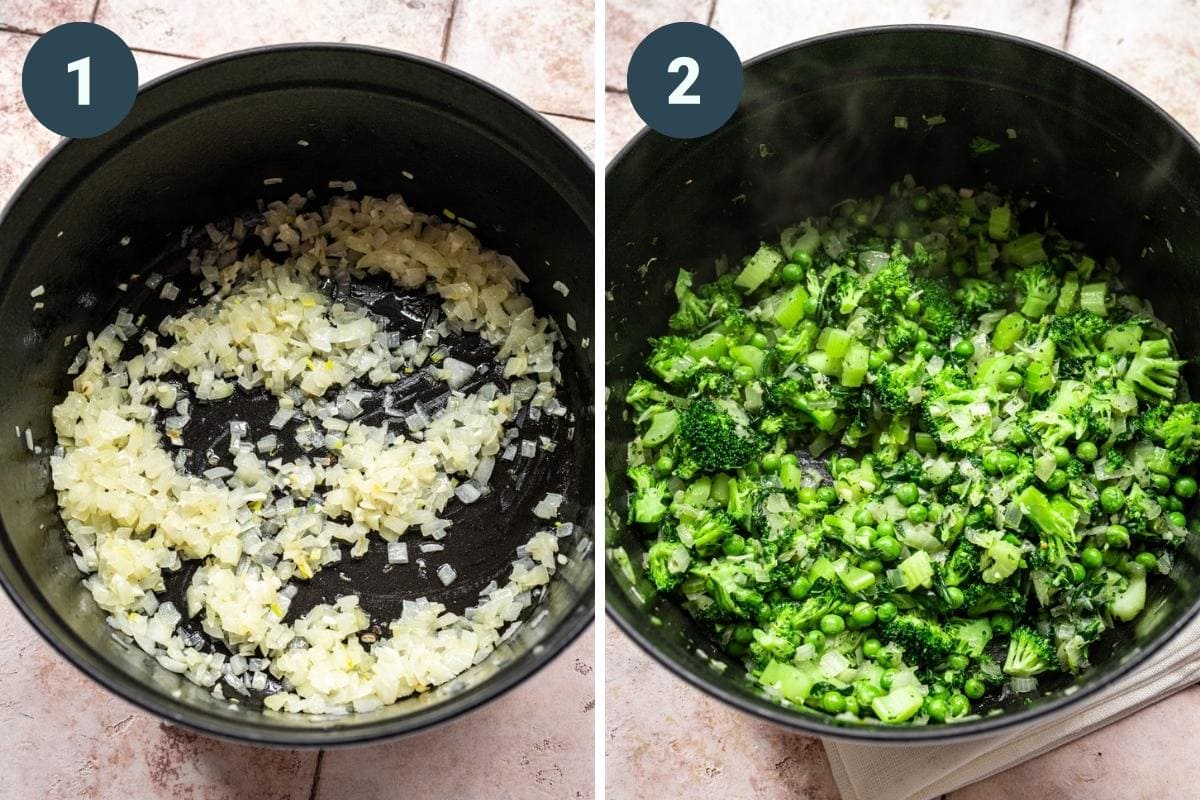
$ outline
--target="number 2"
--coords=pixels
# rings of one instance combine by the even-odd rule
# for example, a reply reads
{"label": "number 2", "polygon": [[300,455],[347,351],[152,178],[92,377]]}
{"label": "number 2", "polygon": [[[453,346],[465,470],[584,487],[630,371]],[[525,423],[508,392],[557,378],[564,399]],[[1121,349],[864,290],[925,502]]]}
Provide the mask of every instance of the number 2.
{"label": "number 2", "polygon": [[90,57],[85,57],[69,63],[67,66],[67,73],[78,73],[78,85],[77,104],[81,106],[86,106],[90,105]]}
{"label": "number 2", "polygon": [[699,64],[693,57],[680,56],[671,61],[667,71],[673,74],[684,70],[686,74],[680,83],[670,94],[668,98],[668,105],[699,105],[702,99],[699,95],[687,93],[699,77]]}

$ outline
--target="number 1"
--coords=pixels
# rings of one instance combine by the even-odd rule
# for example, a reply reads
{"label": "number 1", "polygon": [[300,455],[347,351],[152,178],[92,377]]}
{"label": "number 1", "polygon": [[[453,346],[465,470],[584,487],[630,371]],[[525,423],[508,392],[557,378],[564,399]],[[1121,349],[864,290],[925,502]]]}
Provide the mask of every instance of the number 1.
{"label": "number 1", "polygon": [[78,89],[77,104],[81,106],[86,106],[90,105],[90,57],[85,57],[69,63],[67,66],[67,73],[78,72]]}
{"label": "number 1", "polygon": [[671,61],[668,67],[668,72],[673,74],[684,70],[686,74],[681,82],[670,94],[668,98],[668,104],[674,105],[678,104],[697,105],[701,103],[701,96],[687,93],[699,77],[699,63],[692,57],[680,56]]}

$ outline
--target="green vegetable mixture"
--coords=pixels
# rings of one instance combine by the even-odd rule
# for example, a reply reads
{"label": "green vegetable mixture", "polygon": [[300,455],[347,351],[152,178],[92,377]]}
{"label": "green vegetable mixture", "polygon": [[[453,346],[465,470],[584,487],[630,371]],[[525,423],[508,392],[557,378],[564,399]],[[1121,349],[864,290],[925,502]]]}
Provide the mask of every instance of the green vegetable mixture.
{"label": "green vegetable mixture", "polygon": [[1035,693],[1039,674],[1082,671],[1101,632],[1136,619],[1146,606],[1147,581],[1169,570],[1175,552],[1196,524],[1183,511],[1198,489],[1190,471],[1200,452],[1200,404],[1188,402],[1170,332],[1143,300],[1123,292],[1115,263],[1101,264],[1055,230],[1039,230],[1040,210],[989,191],[926,189],[906,178],[882,197],[841,203],[829,215],[788,228],[729,273],[701,286],[683,269],[674,283],[678,309],[625,398],[640,433],[629,449],[629,520],[647,537],[646,571],[658,591],[675,595],[774,697],[832,715],[890,723],[951,722],[1009,693]]}

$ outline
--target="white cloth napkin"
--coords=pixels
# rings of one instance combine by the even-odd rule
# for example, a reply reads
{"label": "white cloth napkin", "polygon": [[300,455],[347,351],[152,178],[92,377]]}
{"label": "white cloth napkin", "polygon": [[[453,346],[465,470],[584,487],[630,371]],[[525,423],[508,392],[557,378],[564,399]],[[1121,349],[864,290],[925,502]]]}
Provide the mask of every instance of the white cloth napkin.
{"label": "white cloth napkin", "polygon": [[883,746],[825,740],[825,747],[833,773],[844,800],[927,800],[986,778],[1091,732],[1186,687],[1200,679],[1200,617],[1196,618],[1144,666],[1101,692],[1041,722],[1036,722],[1015,730],[955,744],[938,743],[907,746]]}

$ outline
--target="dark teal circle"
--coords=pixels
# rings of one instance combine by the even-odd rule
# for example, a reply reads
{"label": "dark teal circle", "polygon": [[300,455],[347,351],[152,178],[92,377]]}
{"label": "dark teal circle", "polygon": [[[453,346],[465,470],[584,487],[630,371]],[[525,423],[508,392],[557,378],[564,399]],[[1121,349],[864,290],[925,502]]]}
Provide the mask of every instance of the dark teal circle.
{"label": "dark teal circle", "polygon": [[[692,22],[680,22],[666,25],[652,32],[635,49],[627,71],[627,86],[632,105],[644,122],[657,132],[674,138],[687,139],[701,137],[718,129],[734,114],[740,102],[743,85],[742,64],[735,49],[725,37],[710,27]],[[678,59],[693,59],[697,68],[694,81],[684,95],[700,97],[698,103],[672,103],[671,98],[689,74],[688,67],[681,65],[673,73],[669,67]]]}
{"label": "dark teal circle", "polygon": [[[38,38],[26,57],[22,71],[22,89],[27,106],[42,125],[60,135],[73,138],[90,138],[104,134],[118,125],[131,109],[138,88],[138,71],[132,52],[119,36],[103,26],[86,22],[74,22],[58,26]],[[88,105],[80,105],[80,83],[85,77],[80,71],[68,72],[68,64],[87,58]]]}

